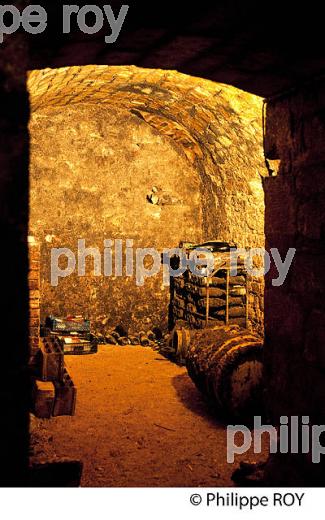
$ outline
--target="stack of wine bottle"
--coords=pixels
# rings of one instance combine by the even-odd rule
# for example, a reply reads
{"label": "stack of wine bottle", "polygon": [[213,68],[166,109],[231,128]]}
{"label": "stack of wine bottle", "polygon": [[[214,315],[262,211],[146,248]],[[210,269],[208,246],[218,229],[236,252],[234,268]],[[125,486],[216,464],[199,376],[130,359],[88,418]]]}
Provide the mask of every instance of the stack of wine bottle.
{"label": "stack of wine bottle", "polygon": [[182,276],[172,278],[171,284],[171,310],[174,321],[181,319],[187,321],[192,328],[204,328],[209,325],[228,324],[236,324],[246,328],[248,317],[248,303],[247,274],[243,262],[240,258],[236,260],[236,275],[229,251],[216,253],[215,270],[207,276],[193,274],[188,268]]}

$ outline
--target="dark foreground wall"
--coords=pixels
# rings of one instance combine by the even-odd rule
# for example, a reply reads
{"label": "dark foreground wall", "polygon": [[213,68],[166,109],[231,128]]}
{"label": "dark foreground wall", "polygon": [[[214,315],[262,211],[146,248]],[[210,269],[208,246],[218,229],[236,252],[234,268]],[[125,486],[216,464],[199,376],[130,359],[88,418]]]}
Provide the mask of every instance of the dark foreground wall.
{"label": "dark foreground wall", "polygon": [[[29,111],[26,84],[27,50],[22,35],[16,35],[1,46],[0,55],[0,223],[1,243],[0,268],[2,296],[0,300],[1,332],[1,366],[0,389],[1,416],[0,439],[0,485],[19,485],[25,482],[28,450],[28,381],[26,371],[28,355],[28,316],[27,271],[28,179],[28,133],[27,128]],[[17,2],[20,6],[25,2]]]}
{"label": "dark foreground wall", "polygon": [[[267,247],[278,247],[281,254],[285,256],[289,248],[296,248],[296,255],[283,287],[272,287],[271,276],[266,276],[265,311],[265,326],[266,330],[265,361],[267,384],[267,399],[273,422],[277,423],[280,415],[310,416],[310,424],[325,424],[325,257],[325,220],[324,216],[325,200],[325,81],[318,81],[288,95],[268,103],[267,114],[266,157],[281,160],[278,176],[265,180],[266,209],[266,235]],[[312,478],[322,472],[320,464],[310,464],[310,453],[297,462],[305,468],[294,468],[293,457],[289,458],[289,476],[283,463],[283,476],[291,482],[312,482]],[[324,484],[324,475],[320,479]]]}

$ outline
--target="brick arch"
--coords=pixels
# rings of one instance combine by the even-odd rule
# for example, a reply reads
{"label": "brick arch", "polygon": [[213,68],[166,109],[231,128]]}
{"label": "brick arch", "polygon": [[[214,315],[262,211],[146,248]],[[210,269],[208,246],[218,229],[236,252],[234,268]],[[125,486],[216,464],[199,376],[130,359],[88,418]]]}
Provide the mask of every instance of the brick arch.
{"label": "brick arch", "polygon": [[[100,104],[126,109],[181,146],[188,160],[196,166],[202,179],[202,197],[206,200],[204,220],[204,232],[207,237],[218,234],[222,238],[228,239],[233,222],[232,208],[237,205],[240,213],[245,214],[252,212],[249,208],[253,204],[256,190],[261,194],[260,177],[266,175],[262,145],[262,99],[254,95],[226,85],[172,71],[139,68],[134,66],[81,66],[30,71],[28,83],[32,112],[70,105],[83,104]],[[245,245],[260,245],[263,232],[263,204],[261,204],[259,214],[261,225],[259,230],[251,229],[254,239],[244,240]],[[216,229],[216,222],[212,215],[216,200],[224,213],[228,215],[223,226]],[[243,242],[238,232],[233,238],[238,242]]]}
{"label": "brick arch", "polygon": [[[171,137],[184,146],[190,158],[194,155],[202,158],[203,148],[210,150],[211,154],[215,153],[215,147],[210,145],[219,138],[218,127],[223,127],[229,114],[237,114],[237,119],[234,131],[242,141],[251,140],[254,133],[260,139],[261,125],[261,98],[242,91],[234,87],[187,75],[172,71],[145,69],[132,66],[85,66],[32,71],[29,76],[29,86],[32,112],[46,107],[62,106],[81,103],[90,104],[99,103],[122,106],[137,114],[162,133]],[[218,144],[225,147],[224,140]],[[250,128],[246,127],[249,122]]]}

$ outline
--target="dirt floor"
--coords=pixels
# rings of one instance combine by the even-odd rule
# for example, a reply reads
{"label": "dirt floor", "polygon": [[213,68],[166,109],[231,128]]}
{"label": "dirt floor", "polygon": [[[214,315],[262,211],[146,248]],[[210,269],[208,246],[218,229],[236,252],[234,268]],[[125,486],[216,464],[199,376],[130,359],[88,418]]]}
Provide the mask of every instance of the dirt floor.
{"label": "dirt floor", "polygon": [[149,348],[100,346],[98,354],[89,356],[66,356],[66,365],[78,389],[76,413],[75,417],[60,417],[47,420],[33,419],[31,424],[33,461],[40,462],[68,457],[82,460],[84,465],[81,486],[110,487],[135,487],[232,486],[231,473],[238,467],[240,460],[257,461],[256,457],[251,453],[236,457],[235,464],[226,464],[226,426],[218,422],[188,376],[185,368],[176,365]]}

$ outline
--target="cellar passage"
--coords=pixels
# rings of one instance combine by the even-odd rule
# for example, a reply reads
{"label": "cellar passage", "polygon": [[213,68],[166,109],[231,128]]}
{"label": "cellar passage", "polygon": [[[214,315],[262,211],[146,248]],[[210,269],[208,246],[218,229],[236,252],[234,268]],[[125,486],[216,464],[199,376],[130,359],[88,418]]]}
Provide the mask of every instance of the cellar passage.
{"label": "cellar passage", "polygon": [[[133,277],[95,277],[91,260],[84,278],[75,274],[63,279],[54,288],[50,282],[50,253],[52,248],[66,247],[76,252],[78,239],[84,239],[87,247],[103,248],[103,239],[133,240],[134,247],[163,248],[177,247],[180,241],[197,242],[214,239],[234,242],[239,247],[264,247],[264,196],[261,179],[266,173],[262,143],[262,99],[235,88],[171,71],[154,70],[129,67],[86,66],[30,72],[29,80],[32,114],[30,125],[31,147],[30,172],[30,234],[37,238],[41,245],[41,319],[51,313],[56,315],[81,314],[89,316],[97,331],[121,322],[131,329],[167,328],[169,289],[163,286],[161,274],[147,279],[144,287],[137,287]],[[252,278],[250,289],[249,325],[261,333],[263,318],[263,280]]]}

